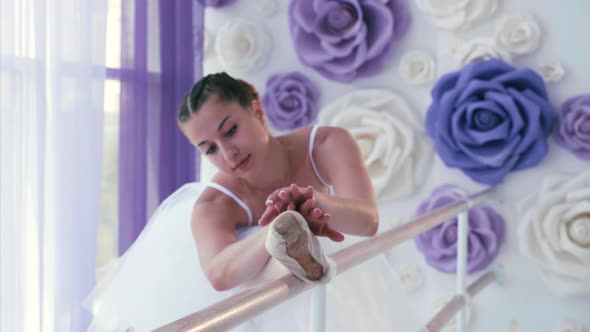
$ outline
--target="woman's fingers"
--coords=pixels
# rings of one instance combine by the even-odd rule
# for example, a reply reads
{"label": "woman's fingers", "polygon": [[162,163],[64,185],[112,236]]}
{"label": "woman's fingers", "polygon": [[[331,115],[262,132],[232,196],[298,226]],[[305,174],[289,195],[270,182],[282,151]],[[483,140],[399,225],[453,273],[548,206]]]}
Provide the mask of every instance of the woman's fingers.
{"label": "woman's fingers", "polygon": [[314,219],[319,220],[320,218],[323,214],[322,210],[318,209],[320,208],[315,208],[311,213],[311,217]]}
{"label": "woman's fingers", "polygon": [[271,223],[274,218],[276,217],[277,213],[274,207],[267,207],[258,222],[259,226],[265,226]]}
{"label": "woman's fingers", "polygon": [[291,199],[296,202],[298,202],[301,198],[302,194],[299,187],[295,184],[291,184],[289,188],[290,189]]}
{"label": "woman's fingers", "polygon": [[315,203],[312,199],[308,199],[302,204],[300,208],[300,212],[304,217],[308,217],[310,212],[311,212],[315,204]]}
{"label": "woman's fingers", "polygon": [[343,234],[335,230],[328,225],[327,224],[323,231],[323,236],[325,236],[329,238],[333,241],[338,242],[342,242],[345,238]]}

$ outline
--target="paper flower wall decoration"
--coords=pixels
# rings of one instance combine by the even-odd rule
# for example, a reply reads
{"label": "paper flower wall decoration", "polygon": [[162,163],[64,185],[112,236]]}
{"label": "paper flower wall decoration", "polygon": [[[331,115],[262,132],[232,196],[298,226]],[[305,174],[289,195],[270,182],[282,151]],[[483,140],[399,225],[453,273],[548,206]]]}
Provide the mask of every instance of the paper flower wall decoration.
{"label": "paper flower wall decoration", "polygon": [[531,195],[519,203],[519,219],[518,235],[520,248],[523,255],[533,261],[540,269],[548,285],[556,294],[565,296],[574,295],[590,295],[590,170],[575,176],[547,176],[539,189],[533,190]]}
{"label": "paper flower wall decoration", "polygon": [[343,82],[349,82],[358,77],[366,77],[380,73],[391,58],[397,43],[404,35],[408,29],[410,21],[409,11],[404,0],[390,0],[385,2],[380,0],[357,0],[339,1],[317,0],[292,0],[289,9],[289,26],[296,51],[302,63],[316,70],[328,79]]}
{"label": "paper flower wall decoration", "polygon": [[558,112],[558,129],[556,132],[556,139],[557,143],[574,153],[580,159],[590,160],[590,94],[586,94],[573,97],[567,100],[560,108]]}
{"label": "paper flower wall decoration", "polygon": [[344,96],[334,101],[322,109],[319,114],[319,124],[346,128],[352,135],[360,147],[362,154],[376,193],[380,200],[399,198],[405,197],[413,193],[418,186],[422,184],[431,165],[432,149],[423,134],[417,114],[402,97],[391,92],[380,90],[360,90]]}
{"label": "paper flower wall decoration", "polygon": [[426,124],[427,131],[434,140],[437,153],[448,167],[459,168],[472,179],[478,182],[491,185],[499,184],[509,172],[536,166],[543,160],[548,150],[546,139],[553,129],[555,120],[555,111],[549,101],[543,80],[535,71],[526,68],[518,69],[498,60],[489,60],[468,65],[459,71],[446,74],[436,83],[432,90],[432,102],[427,111]]}
{"label": "paper flower wall decoration", "polygon": [[242,20],[237,20],[228,22],[221,26],[217,33],[215,47],[216,54],[219,62],[225,69],[233,73],[243,74],[255,71],[265,65],[272,46],[272,40],[269,34],[263,26]]}
{"label": "paper flower wall decoration", "polygon": [[449,30],[464,30],[475,25],[480,22],[490,17],[497,9],[498,0],[452,0],[448,1],[432,0],[416,0],[417,7],[423,14],[427,16],[436,27]]}
{"label": "paper flower wall decoration", "polygon": [[[468,223],[469,227],[468,238],[467,273],[477,272],[485,268],[496,258],[505,237],[505,221],[495,210],[486,206],[475,206],[468,211]],[[428,264],[440,271],[446,273],[455,273],[457,264],[457,245],[458,225],[457,216],[417,236],[415,242],[418,249],[424,256]],[[420,204],[417,210],[417,215],[421,215],[436,209],[465,198],[465,193],[457,187],[449,185],[444,185],[435,189],[429,197]]]}
{"label": "paper flower wall decoration", "polygon": [[262,99],[262,105],[271,123],[279,130],[293,129],[310,124],[317,118],[319,91],[315,84],[302,74],[297,72],[281,73],[272,75],[268,80],[266,86],[266,90]]}

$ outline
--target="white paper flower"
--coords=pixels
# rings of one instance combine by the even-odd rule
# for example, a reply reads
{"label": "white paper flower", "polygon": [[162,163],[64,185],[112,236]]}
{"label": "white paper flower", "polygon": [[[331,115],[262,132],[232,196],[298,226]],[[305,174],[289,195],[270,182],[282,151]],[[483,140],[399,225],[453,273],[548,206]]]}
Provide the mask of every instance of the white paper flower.
{"label": "white paper flower", "polygon": [[270,18],[272,17],[278,12],[279,8],[279,3],[275,0],[261,0],[257,1],[261,15],[265,18]]}
{"label": "white paper flower", "polygon": [[218,31],[215,45],[217,57],[222,66],[229,71],[241,74],[252,72],[261,68],[266,63],[272,45],[272,41],[270,36],[265,27],[241,20],[235,20],[224,24]]}
{"label": "white paper flower", "polygon": [[434,60],[429,54],[423,51],[416,50],[412,50],[403,55],[400,61],[400,67],[399,69],[401,77],[410,84],[417,85],[428,83],[434,79],[436,70]]}
{"label": "white paper flower", "polygon": [[566,177],[552,176],[545,178],[541,188],[525,199],[519,205],[520,221],[518,232],[520,248],[523,255],[531,259],[539,266],[548,285],[557,295],[590,295],[590,170],[573,177]]}
{"label": "white paper flower", "polygon": [[405,197],[413,193],[416,187],[423,183],[433,152],[430,142],[423,133],[422,121],[417,118],[419,113],[409,107],[408,103],[398,95],[384,90],[359,90],[344,96],[334,101],[322,109],[319,114],[319,123],[323,125],[337,126],[345,128],[351,133],[359,146],[374,187],[376,193],[381,200]]}
{"label": "white paper flower", "polygon": [[543,77],[544,81],[548,83],[561,81],[565,75],[565,70],[562,65],[558,62],[553,62],[540,67],[537,72]]}
{"label": "white paper flower", "polygon": [[467,41],[456,40],[451,47],[451,53],[460,67],[470,63],[492,59],[493,58],[501,60],[509,64],[512,64],[512,59],[509,53],[498,46],[493,38],[480,37]]}
{"label": "white paper flower", "polygon": [[398,280],[401,286],[406,293],[411,293],[415,291],[423,285],[424,279],[421,271],[417,265],[413,264],[400,264],[395,267],[399,280]]}
{"label": "white paper flower", "polygon": [[531,53],[539,47],[541,38],[541,28],[533,16],[528,14],[516,14],[503,18],[496,27],[496,39],[499,46],[508,51],[515,54],[526,54]]}
{"label": "white paper flower", "polygon": [[[434,299],[430,306],[431,317],[433,317],[439,313],[453,298],[456,294],[446,294],[438,297]],[[473,308],[471,301],[468,300],[465,306],[463,307],[465,311],[465,326],[468,327],[471,321],[471,319]],[[457,320],[455,315],[449,322],[445,324],[443,328],[438,331],[442,332],[456,332]]]}
{"label": "white paper flower", "polygon": [[584,332],[584,327],[576,322],[568,320],[563,320],[558,323],[558,324],[555,330],[557,332]]}
{"label": "white paper flower", "polygon": [[438,0],[415,0],[420,11],[426,15],[434,25],[440,28],[450,30],[464,30],[489,17],[494,13],[497,8],[497,0],[448,0],[444,1]]}

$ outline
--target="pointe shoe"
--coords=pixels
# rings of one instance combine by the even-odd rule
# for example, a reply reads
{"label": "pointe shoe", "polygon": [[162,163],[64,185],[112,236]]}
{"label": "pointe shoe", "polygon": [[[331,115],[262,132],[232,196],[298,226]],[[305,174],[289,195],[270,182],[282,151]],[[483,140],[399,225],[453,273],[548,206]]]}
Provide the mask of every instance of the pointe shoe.
{"label": "pointe shoe", "polygon": [[285,211],[274,220],[269,227],[271,227],[267,236],[266,244],[266,248],[270,255],[288,268],[290,272],[307,282],[326,283],[335,275],[336,269],[335,263],[328,257],[323,252],[316,237],[310,231],[306,221],[298,212],[292,211]]}

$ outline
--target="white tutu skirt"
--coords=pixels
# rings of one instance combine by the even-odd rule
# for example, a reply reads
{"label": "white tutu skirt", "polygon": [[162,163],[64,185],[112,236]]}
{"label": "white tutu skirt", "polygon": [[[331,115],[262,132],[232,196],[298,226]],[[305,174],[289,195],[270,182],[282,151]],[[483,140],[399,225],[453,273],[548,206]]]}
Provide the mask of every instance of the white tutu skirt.
{"label": "white tutu skirt", "polygon": [[[190,227],[193,204],[206,186],[201,183],[190,183],[179,189],[162,203],[138,238],[125,254],[106,268],[96,287],[84,302],[85,308],[93,313],[93,319],[88,331],[150,331],[200,310],[240,291],[240,289],[220,292],[213,289],[200,269],[197,252]],[[406,296],[396,282],[396,274],[383,254],[335,277],[326,287],[326,331],[331,332],[386,331],[417,331],[419,328],[415,313],[410,312]],[[301,332],[310,330],[309,311],[312,291],[307,291],[265,312],[237,327],[231,331],[286,331]],[[337,244],[326,239],[321,239],[322,246],[328,254],[339,250],[361,239],[348,235],[346,242]],[[277,277],[287,272],[281,269],[275,269]]]}

